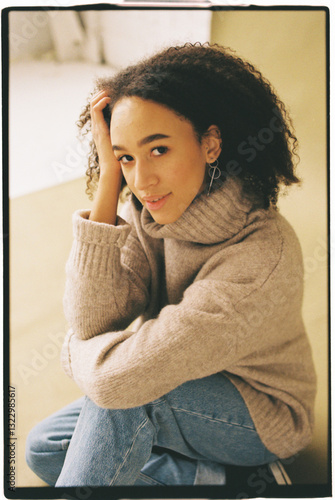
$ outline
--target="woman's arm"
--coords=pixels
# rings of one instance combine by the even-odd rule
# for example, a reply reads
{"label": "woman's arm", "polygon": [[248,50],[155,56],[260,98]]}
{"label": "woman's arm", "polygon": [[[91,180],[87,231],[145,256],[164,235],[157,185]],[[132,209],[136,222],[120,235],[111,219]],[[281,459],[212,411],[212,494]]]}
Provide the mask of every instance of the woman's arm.
{"label": "woman's arm", "polygon": [[[256,354],[256,363],[267,364],[266,352],[272,364],[274,353],[280,363],[285,363],[285,351],[280,356],[281,346],[290,349],[290,344],[303,337],[303,327],[299,319],[300,295],[293,285],[294,281],[289,273],[279,281],[275,272],[270,274],[263,285],[257,282],[244,285],[239,282],[222,282],[210,279],[197,280],[187,289],[180,304],[165,306],[158,317],[148,321],[135,333],[128,331],[108,332],[84,342],[74,333],[68,335],[62,351],[62,362],[65,370],[83,391],[99,406],[110,408],[124,408],[142,405],[160,397],[186,381],[205,377],[224,370],[237,370],[238,364],[248,357]],[[270,309],[268,304],[273,294],[274,307]],[[281,291],[279,298],[276,284]]]}
{"label": "woman's arm", "polygon": [[127,328],[131,322],[144,312],[148,304],[149,298],[148,290],[150,285],[151,273],[148,261],[144,250],[137,236],[132,220],[131,209],[124,214],[128,222],[118,217],[116,226],[103,223],[97,223],[88,219],[89,211],[79,211],[74,214],[73,219],[74,238],[72,248],[66,266],[66,281],[64,299],[64,310],[67,321],[79,338],[87,339],[108,331],[116,331]]}
{"label": "woman's arm", "polygon": [[91,103],[91,125],[92,135],[98,152],[100,172],[98,187],[94,202],[89,218],[91,220],[97,222],[115,225],[117,220],[117,207],[120,191],[122,175],[120,164],[117,160],[113,152],[110,136],[110,132],[103,116],[103,110],[110,101],[110,99],[105,91],[101,91],[92,98]]}
{"label": "woman's arm", "polygon": [[108,104],[110,100],[105,91],[101,91],[92,98],[90,105],[92,135],[98,152],[100,172],[98,188],[91,211],[77,211],[73,217],[74,242],[66,266],[66,283],[63,303],[66,319],[80,338],[87,339],[104,332],[127,328],[132,321],[145,311],[148,301],[148,289],[150,278],[150,269],[145,253],[130,223],[117,216],[117,210],[122,174],[120,165],[113,152],[109,129],[103,115],[103,110]]}

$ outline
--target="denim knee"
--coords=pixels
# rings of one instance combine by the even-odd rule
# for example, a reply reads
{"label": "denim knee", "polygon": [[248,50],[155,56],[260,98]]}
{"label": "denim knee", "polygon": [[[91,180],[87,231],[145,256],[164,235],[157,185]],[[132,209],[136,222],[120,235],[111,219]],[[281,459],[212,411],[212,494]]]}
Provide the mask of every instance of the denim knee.
{"label": "denim knee", "polygon": [[51,436],[46,432],[42,422],[33,428],[29,433],[27,437],[25,455],[26,461],[31,470],[39,477],[49,485],[54,486],[61,471],[65,457],[66,451],[70,440],[64,439],[57,440],[57,436]]}
{"label": "denim knee", "polygon": [[30,468],[34,472],[38,475],[40,474],[38,473],[41,463],[42,456],[44,449],[42,440],[40,434],[35,426],[29,433],[26,441],[25,458],[27,463]]}
{"label": "denim knee", "polygon": [[36,425],[29,433],[27,437],[25,455],[26,461],[29,467],[39,476],[39,470],[45,457],[43,455],[46,449],[45,443],[41,433],[39,429],[40,425]]}

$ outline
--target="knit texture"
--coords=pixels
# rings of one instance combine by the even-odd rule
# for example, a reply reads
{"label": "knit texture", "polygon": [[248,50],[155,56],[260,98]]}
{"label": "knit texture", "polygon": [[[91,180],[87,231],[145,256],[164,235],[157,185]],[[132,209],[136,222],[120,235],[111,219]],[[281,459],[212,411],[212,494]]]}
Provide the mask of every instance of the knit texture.
{"label": "knit texture", "polygon": [[[309,444],[313,427],[313,409],[316,382],[311,352],[301,315],[303,292],[303,271],[301,249],[295,233],[287,221],[275,209],[255,209],[243,195],[240,182],[231,178],[209,196],[201,193],[175,223],[158,225],[145,208],[139,209],[133,200],[126,203],[125,210],[115,226],[89,221],[89,211],[79,211],[74,214],[74,242],[66,268],[67,277],[63,308],[71,328],[66,337],[62,351],[62,364],[66,372],[97,405],[110,409],[136,407],[157,399],[185,382],[221,372],[233,382],[244,398],[261,439],[270,451],[285,459]],[[139,317],[139,324],[136,330],[132,322]]]}

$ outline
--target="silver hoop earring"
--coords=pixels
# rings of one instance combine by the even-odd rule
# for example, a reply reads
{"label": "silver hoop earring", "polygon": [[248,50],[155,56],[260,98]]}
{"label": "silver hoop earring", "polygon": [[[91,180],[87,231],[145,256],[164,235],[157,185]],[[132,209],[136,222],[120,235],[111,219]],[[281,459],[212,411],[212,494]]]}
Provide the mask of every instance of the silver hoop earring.
{"label": "silver hoop earring", "polygon": [[219,163],[217,159],[212,163],[210,163],[208,164],[209,168],[208,173],[211,178],[210,184],[207,192],[207,196],[209,196],[212,185],[214,180],[218,179],[221,175],[221,171],[218,167]]}

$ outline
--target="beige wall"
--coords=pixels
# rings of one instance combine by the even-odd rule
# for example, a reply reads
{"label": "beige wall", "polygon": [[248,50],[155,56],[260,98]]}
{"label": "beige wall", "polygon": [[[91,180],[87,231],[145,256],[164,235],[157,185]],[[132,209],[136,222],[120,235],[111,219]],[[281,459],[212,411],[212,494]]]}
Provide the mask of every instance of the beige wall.
{"label": "beige wall", "polygon": [[[318,227],[323,237],[325,228],[325,218],[320,216],[326,214],[326,96],[325,13],[321,11],[244,11],[223,11],[214,13],[212,24],[212,41],[233,48],[236,53],[252,62],[270,81],[290,112],[300,144],[300,154],[301,160],[297,171],[304,181],[303,190],[295,190],[290,202],[285,200],[280,206],[290,214],[292,208],[296,209],[295,219],[304,227],[307,217],[310,225]],[[300,234],[304,241],[315,237],[310,233]],[[320,213],[316,210],[315,203],[321,209]]]}
{"label": "beige wall", "polygon": [[248,60],[257,67],[272,84],[290,112],[300,144],[298,174],[304,180],[301,188],[290,188],[288,196],[281,199],[280,210],[289,220],[294,227],[301,241],[305,264],[305,281],[304,318],[312,346],[318,377],[318,392],[316,404],[316,426],[313,444],[289,467],[294,478],[302,482],[321,482],[326,479],[327,419],[327,407],[328,391],[327,387],[328,367],[327,350],[328,340],[327,317],[327,212],[326,105],[326,57],[325,53],[326,33],[326,17],[323,11],[235,11],[219,11],[213,14],[212,29],[212,41],[234,49],[238,55]]}

